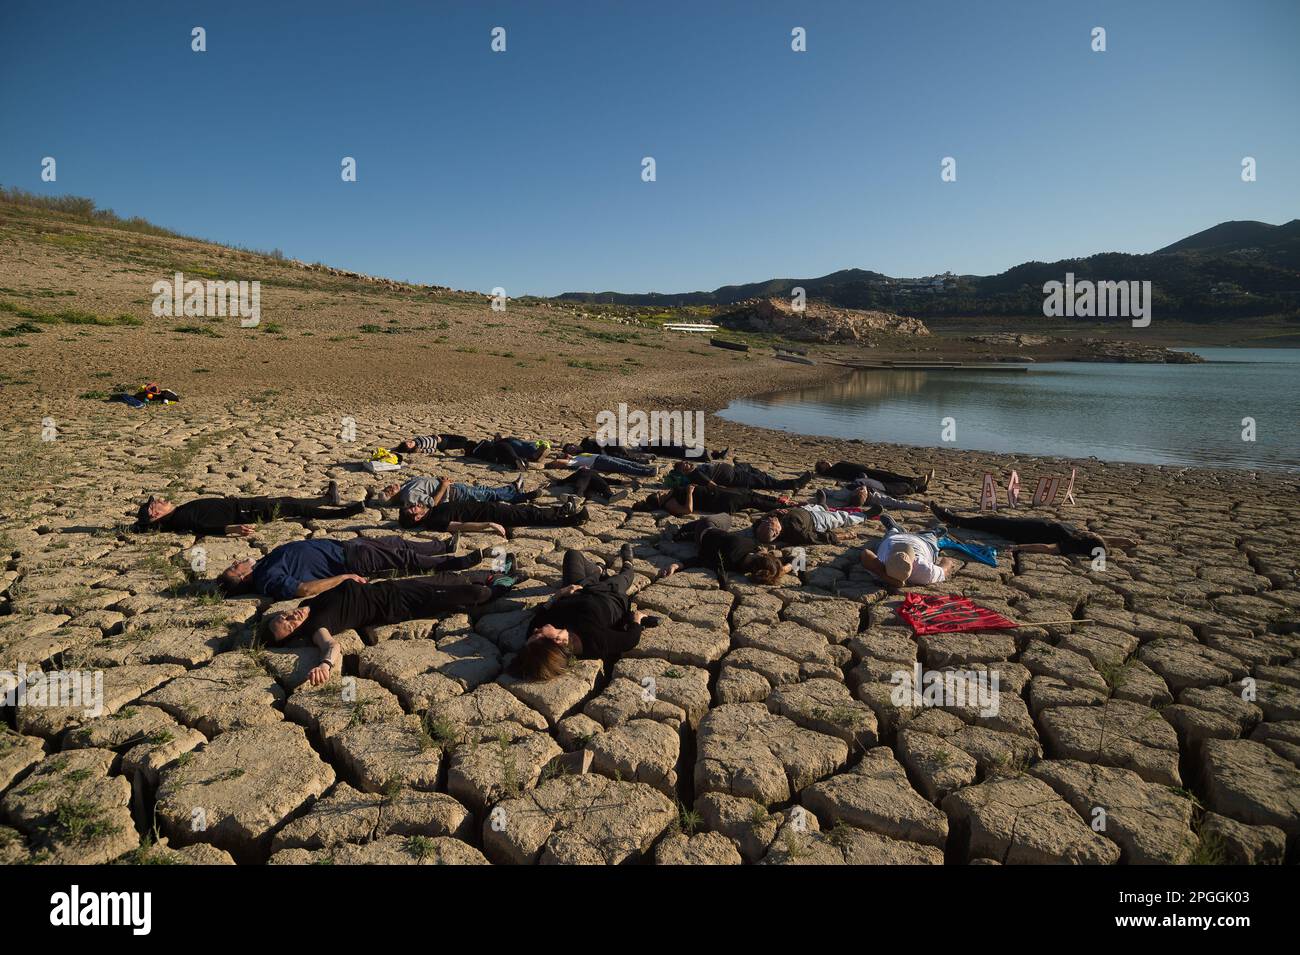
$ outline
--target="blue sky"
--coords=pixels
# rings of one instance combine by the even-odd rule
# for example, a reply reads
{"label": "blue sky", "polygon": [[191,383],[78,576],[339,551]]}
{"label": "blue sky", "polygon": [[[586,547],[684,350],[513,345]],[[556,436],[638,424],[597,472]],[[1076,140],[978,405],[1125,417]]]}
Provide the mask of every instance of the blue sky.
{"label": "blue sky", "polygon": [[[680,291],[859,267],[905,276],[942,271],[992,273],[1029,259],[1049,260],[1101,251],[1149,251],[1227,218],[1283,222],[1300,215],[1299,3],[1289,0],[1148,0],[1144,2],[654,2],[256,2],[61,3],[6,0],[0,10],[0,183],[39,192],[84,194],[124,215],[140,215],[182,232],[402,279],[519,295],[579,290]],[[1239,163],[1248,154],[1258,161],[1258,182],[1242,183]],[[44,155],[58,159],[58,183],[39,180]],[[343,156],[357,158],[358,182],[340,181]],[[957,182],[940,182],[940,160],[957,158]],[[808,52],[791,52],[790,30],[807,29]],[[190,30],[206,28],[208,52],[191,52]],[[506,28],[507,52],[490,52],[490,30]],[[1089,49],[1094,26],[1107,29],[1107,53]],[[656,158],[657,182],[641,181],[643,156]]]}

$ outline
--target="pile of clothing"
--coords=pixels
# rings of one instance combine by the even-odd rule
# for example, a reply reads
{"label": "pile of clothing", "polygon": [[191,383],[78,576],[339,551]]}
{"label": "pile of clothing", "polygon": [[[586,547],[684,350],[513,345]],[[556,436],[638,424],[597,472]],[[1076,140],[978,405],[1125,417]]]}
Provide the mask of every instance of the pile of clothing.
{"label": "pile of clothing", "polygon": [[123,390],[112,394],[107,400],[111,402],[119,402],[124,403],[133,408],[138,408],[150,404],[160,404],[164,405],[180,402],[180,396],[173,391],[161,388],[158,384],[150,382],[141,386],[133,393]]}

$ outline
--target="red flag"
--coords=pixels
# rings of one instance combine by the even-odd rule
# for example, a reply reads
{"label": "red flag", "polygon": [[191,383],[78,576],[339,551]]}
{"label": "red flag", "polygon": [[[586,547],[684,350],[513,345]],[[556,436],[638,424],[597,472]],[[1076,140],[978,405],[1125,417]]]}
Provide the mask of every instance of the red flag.
{"label": "red flag", "polygon": [[975,604],[966,597],[956,596],[924,595],[912,593],[907,595],[896,612],[918,635],[989,629],[1015,629],[1019,624],[993,611]]}

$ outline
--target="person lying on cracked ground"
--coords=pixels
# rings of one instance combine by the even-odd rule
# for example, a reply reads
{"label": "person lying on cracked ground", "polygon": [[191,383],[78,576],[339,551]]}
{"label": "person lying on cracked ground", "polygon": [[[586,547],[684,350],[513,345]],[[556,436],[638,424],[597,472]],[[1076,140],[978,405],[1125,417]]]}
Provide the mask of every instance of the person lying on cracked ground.
{"label": "person lying on cracked ground", "polygon": [[493,555],[491,550],[482,548],[458,557],[454,555],[458,537],[447,540],[410,540],[395,535],[382,537],[359,537],[345,541],[323,538],[289,542],[276,547],[261,559],[246,558],[232,562],[217,579],[217,586],[228,595],[256,593],[278,600],[313,597],[349,580],[365,583],[369,578],[426,575],[434,571],[449,572],[467,570]]}
{"label": "person lying on cracked ground", "polygon": [[751,465],[727,462],[721,460],[703,463],[696,463],[684,460],[674,464],[672,470],[674,477],[685,482],[713,487],[720,487],[767,490],[800,490],[812,479],[812,472],[805,472],[796,478],[782,479],[755,468]]}
{"label": "person lying on cracked ground", "polygon": [[848,538],[850,528],[861,525],[880,514],[880,508],[845,510],[831,510],[820,504],[806,504],[767,513],[753,525],[755,536],[760,543],[769,544],[778,543],[801,546],[839,543]]}
{"label": "person lying on cracked ground", "polygon": [[792,567],[777,550],[761,546],[752,534],[732,532],[732,516],[726,512],[701,518],[683,525],[673,533],[672,540],[679,542],[693,542],[698,550],[695,556],[674,562],[661,569],[659,578],[666,578],[683,569],[702,568],[717,572],[720,587],[725,587],[727,572],[745,573],[756,583],[768,586],[778,584],[784,574],[793,573]]}
{"label": "person lying on cracked ground", "polygon": [[688,516],[696,514],[725,513],[729,514],[744,510],[755,510],[768,512],[790,507],[791,501],[743,488],[726,488],[692,484],[654,493],[631,506],[633,511],[666,510],[671,516]]}
{"label": "person lying on cracked ground", "polygon": [[527,526],[538,527],[578,526],[590,521],[590,511],[585,507],[579,508],[574,500],[570,500],[560,505],[547,506],[472,500],[441,504],[431,508],[416,504],[406,505],[399,513],[399,524],[406,528],[420,528],[443,532],[462,533],[482,531],[507,536],[506,528]]}
{"label": "person lying on cracked ground", "polygon": [[314,519],[337,519],[351,517],[361,513],[366,508],[362,502],[341,504],[336,483],[331,481],[326,492],[322,496],[314,498],[278,497],[222,497],[200,498],[178,505],[161,496],[153,495],[138,509],[134,531],[162,531],[193,534],[199,536],[252,536],[255,523],[284,519],[304,521]]}
{"label": "person lying on cracked ground", "polygon": [[476,501],[519,503],[530,501],[536,498],[539,492],[524,492],[524,476],[520,474],[512,483],[493,486],[452,482],[448,478],[414,477],[402,483],[391,483],[375,491],[367,492],[366,505],[377,507],[393,506],[398,507],[415,504],[431,508],[445,502]]}
{"label": "person lying on cracked ground", "polygon": [[[1109,535],[1103,536],[1062,521],[1024,517],[1003,517],[992,515],[964,515],[931,503],[930,509],[945,525],[992,534],[1013,542],[1010,552],[1037,553],[1093,557],[1096,548],[1127,553],[1137,548],[1137,542],[1131,538]],[[946,528],[940,528],[940,537]]]}
{"label": "person lying on cracked ground", "polygon": [[546,604],[536,610],[527,624],[527,641],[506,670],[518,679],[534,682],[548,681],[561,675],[567,668],[571,657],[610,661],[636,646],[645,627],[657,626],[660,619],[632,609],[628,590],[633,581],[632,546],[624,543],[620,555],[621,567],[617,573],[605,577],[600,566],[578,550],[569,549],[563,557],[562,586]]}
{"label": "person lying on cracked ground", "polygon": [[305,601],[294,609],[271,614],[262,622],[261,635],[264,642],[280,645],[294,638],[309,638],[321,652],[321,661],[308,673],[311,686],[320,686],[340,671],[343,656],[335,635],[341,632],[435,617],[452,612],[467,611],[486,604],[508,593],[516,581],[509,574],[493,572],[470,572],[463,574],[441,574],[365,583],[349,579]]}

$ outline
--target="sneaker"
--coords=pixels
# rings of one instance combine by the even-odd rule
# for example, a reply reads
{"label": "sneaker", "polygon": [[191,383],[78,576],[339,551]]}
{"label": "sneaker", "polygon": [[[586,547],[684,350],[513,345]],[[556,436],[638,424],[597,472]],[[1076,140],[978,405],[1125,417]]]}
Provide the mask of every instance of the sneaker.
{"label": "sneaker", "polygon": [[642,628],[654,628],[660,625],[661,619],[659,616],[652,616],[654,615],[644,617],[641,622]]}
{"label": "sneaker", "polygon": [[824,507],[827,505],[828,499],[827,492],[823,489],[818,489],[815,493],[815,503]]}
{"label": "sneaker", "polygon": [[624,543],[620,549],[620,557],[622,562],[626,564],[632,561],[633,557],[633,548],[631,543]]}
{"label": "sneaker", "polygon": [[628,490],[624,489],[612,493],[606,501],[607,505],[612,505],[627,498],[629,494]]}
{"label": "sneaker", "polygon": [[796,479],[799,488],[801,488],[811,481],[814,475],[812,471],[806,471],[799,475]]}
{"label": "sneaker", "polygon": [[575,525],[582,525],[588,522],[591,516],[588,508],[584,506],[581,510],[578,511],[575,517]]}
{"label": "sneaker", "polygon": [[460,538],[460,532],[458,531],[452,533],[448,542],[446,554],[450,555],[455,555],[458,549]]}
{"label": "sneaker", "polygon": [[926,491],[935,476],[935,470],[931,469],[924,478],[921,483],[920,491]]}
{"label": "sneaker", "polygon": [[524,474],[521,472],[517,477],[514,482],[512,482],[517,492],[523,493],[525,478]]}
{"label": "sneaker", "polygon": [[340,492],[336,481],[331,480],[328,485],[325,495],[326,498],[331,505],[337,506],[341,504]]}

